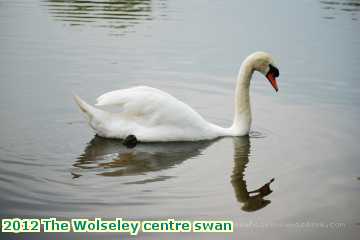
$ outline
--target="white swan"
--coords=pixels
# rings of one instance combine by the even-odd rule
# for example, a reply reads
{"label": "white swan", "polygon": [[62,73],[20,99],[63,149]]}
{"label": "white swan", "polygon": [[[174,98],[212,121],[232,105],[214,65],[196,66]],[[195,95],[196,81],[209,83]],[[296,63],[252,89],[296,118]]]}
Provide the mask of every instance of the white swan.
{"label": "white swan", "polygon": [[198,113],[188,105],[167,93],[157,89],[145,86],[140,86],[108,92],[97,98],[96,106],[103,106],[114,105],[120,108],[119,112],[113,113],[93,107],[77,96],[74,97],[80,108],[86,115],[90,125],[95,131],[97,135],[108,138],[114,138],[125,139],[129,145],[136,144],[137,141],[143,142],[172,141],[192,141],[213,139],[218,137],[229,136],[243,136],[249,133],[251,122],[251,114],[249,92],[250,81],[254,71],[258,71],[266,76],[276,91],[278,91],[276,79],[280,74],[274,63],[271,56],[267,53],[261,52],[257,52],[250,55],[245,59],[240,68],[237,80],[235,94],[235,114],[232,126],[225,128],[218,126],[207,121]]}

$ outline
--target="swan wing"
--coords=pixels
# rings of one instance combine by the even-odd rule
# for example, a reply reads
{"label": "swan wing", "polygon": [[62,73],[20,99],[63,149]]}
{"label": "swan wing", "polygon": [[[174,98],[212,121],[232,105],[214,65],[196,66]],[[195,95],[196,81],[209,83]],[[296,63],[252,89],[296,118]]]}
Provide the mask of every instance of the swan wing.
{"label": "swan wing", "polygon": [[172,97],[171,95],[164,92],[158,89],[150,87],[144,86],[135,87],[107,92],[97,98],[97,102],[96,105],[99,106],[120,105],[121,106],[130,102],[134,102],[134,100],[137,104],[144,103],[149,104],[149,99],[150,103],[164,98],[165,97]]}
{"label": "swan wing", "polygon": [[182,123],[187,122],[193,124],[203,124],[205,121],[198,113],[189,106],[176,98],[165,92],[155,88],[144,86],[139,86],[126,89],[122,89],[108,92],[98,97],[96,105],[99,106],[115,106],[119,108],[119,114],[127,119],[131,118],[139,122],[145,122],[149,125],[157,125],[161,124],[172,125],[179,125]]}

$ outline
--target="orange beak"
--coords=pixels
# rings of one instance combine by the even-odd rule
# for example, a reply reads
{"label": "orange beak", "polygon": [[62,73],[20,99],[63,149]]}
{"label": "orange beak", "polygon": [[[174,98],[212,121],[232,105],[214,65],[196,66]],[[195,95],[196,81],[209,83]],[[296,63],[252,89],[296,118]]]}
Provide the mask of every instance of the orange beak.
{"label": "orange beak", "polygon": [[270,70],[266,76],[269,81],[274,89],[275,89],[276,93],[278,91],[278,87],[276,79],[277,75],[276,77],[277,74],[275,72],[271,71]]}

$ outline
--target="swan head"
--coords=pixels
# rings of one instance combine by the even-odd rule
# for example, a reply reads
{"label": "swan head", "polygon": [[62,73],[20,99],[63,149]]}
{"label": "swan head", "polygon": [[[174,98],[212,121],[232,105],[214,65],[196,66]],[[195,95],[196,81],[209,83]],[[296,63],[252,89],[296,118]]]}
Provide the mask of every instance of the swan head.
{"label": "swan head", "polygon": [[279,75],[279,71],[272,57],[269,53],[263,52],[255,52],[248,57],[246,61],[250,63],[253,70],[260,72],[262,74],[268,79],[275,91],[278,91],[278,87],[276,79]]}

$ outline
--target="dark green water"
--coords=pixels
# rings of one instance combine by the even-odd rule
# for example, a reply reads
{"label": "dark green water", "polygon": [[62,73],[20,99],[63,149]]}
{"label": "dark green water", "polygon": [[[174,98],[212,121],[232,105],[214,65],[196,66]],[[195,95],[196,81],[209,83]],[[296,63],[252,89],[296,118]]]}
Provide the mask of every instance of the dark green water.
{"label": "dark green water", "polygon": [[[198,238],[225,239],[357,239],[360,233],[360,151],[359,147],[360,133],[360,1],[351,0],[315,1],[250,1],[112,0],[93,1],[29,0],[0,0],[0,217],[39,217],[50,216],[66,219],[82,217],[89,218],[100,217],[113,219],[117,217],[140,220],[149,219],[221,219],[235,221],[234,234],[139,234],[139,238],[167,239],[171,237],[190,239]],[[249,138],[224,138],[213,142],[154,144],[142,144],[133,150],[124,149],[121,142],[94,137],[71,97],[74,92],[93,103],[95,98],[106,91],[138,85],[149,85],[166,91],[191,105],[207,119],[221,125],[230,125],[232,121],[235,80],[240,63],[248,54],[260,50],[271,52],[280,68],[279,93],[275,93],[264,77],[256,74],[252,82],[251,93],[253,116],[253,136]],[[116,239],[120,235],[108,234],[83,235],[62,233],[61,237],[70,239],[86,236],[92,239],[105,238]],[[55,235],[9,235],[12,239],[47,239]],[[248,193],[261,188],[258,193]]]}

